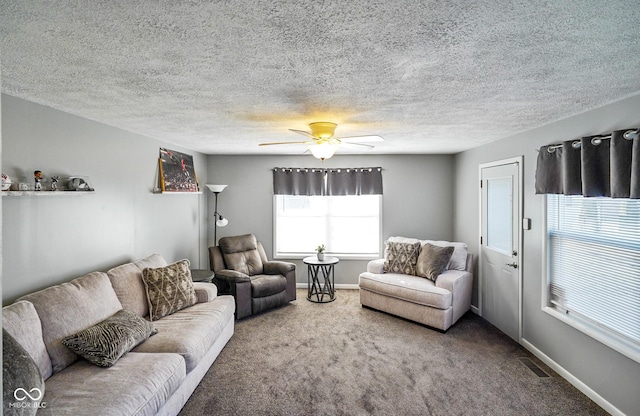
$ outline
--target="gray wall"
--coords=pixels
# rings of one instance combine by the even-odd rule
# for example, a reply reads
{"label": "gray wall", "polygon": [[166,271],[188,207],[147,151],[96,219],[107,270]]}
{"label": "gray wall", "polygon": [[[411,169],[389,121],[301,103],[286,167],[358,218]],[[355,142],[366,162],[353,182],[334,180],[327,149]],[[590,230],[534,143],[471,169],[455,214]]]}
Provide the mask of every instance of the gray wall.
{"label": "gray wall", "polygon": [[165,195],[152,193],[156,178],[159,147],[181,150],[194,156],[196,170],[200,177],[207,177],[206,156],[146,137],[134,134],[3,94],[2,119],[2,169],[14,179],[32,182],[34,169],[41,169],[46,176],[88,175],[96,192],[85,195],[2,197],[3,263],[2,267],[3,303],[8,303],[23,294],[97,270],[106,270],[114,265],[158,252],[169,261],[187,258],[195,265],[206,266],[206,195]]}
{"label": "gray wall", "polygon": [[[208,183],[229,185],[218,197],[218,211],[229,220],[229,225],[218,229],[218,238],[229,235],[252,233],[262,242],[269,257],[273,256],[273,189],[272,168],[277,167],[335,168],[340,167],[374,167],[379,166],[383,168],[383,239],[396,235],[435,239],[451,239],[453,227],[453,156],[447,155],[337,155],[323,163],[309,155],[296,156],[209,156]],[[366,270],[367,261],[357,260],[342,260],[335,270],[336,284],[357,284],[359,274]],[[297,281],[307,283],[306,267],[299,259],[294,261],[298,266]],[[213,244],[213,213],[209,212],[209,243]],[[214,196],[209,192],[209,206],[213,207]]]}
{"label": "gray wall", "polygon": [[469,243],[471,251],[478,252],[479,192],[478,164],[524,155],[524,216],[532,219],[532,229],[524,232],[524,250],[521,262],[523,269],[523,317],[523,340],[540,351],[610,403],[627,414],[637,414],[640,407],[640,364],[620,354],[556,319],[541,310],[541,298],[544,261],[542,251],[544,237],[543,222],[544,197],[534,193],[534,177],[537,154],[536,149],[544,145],[625,128],[640,126],[640,94],[636,96],[487,145],[458,154],[455,158],[455,201],[454,239]]}

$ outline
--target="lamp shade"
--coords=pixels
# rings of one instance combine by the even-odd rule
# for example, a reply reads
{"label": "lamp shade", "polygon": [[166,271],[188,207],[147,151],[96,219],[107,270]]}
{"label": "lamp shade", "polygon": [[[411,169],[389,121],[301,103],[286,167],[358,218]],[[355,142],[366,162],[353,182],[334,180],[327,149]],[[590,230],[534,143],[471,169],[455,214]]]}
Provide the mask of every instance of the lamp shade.
{"label": "lamp shade", "polygon": [[216,225],[220,227],[224,227],[224,226],[228,225],[229,220],[223,217],[221,215],[217,221],[216,220]]}
{"label": "lamp shade", "polygon": [[206,184],[206,186],[211,192],[215,193],[219,193],[223,191],[228,185],[222,185]]}
{"label": "lamp shade", "polygon": [[326,143],[318,144],[309,145],[308,148],[316,159],[324,160],[330,158],[334,155],[337,149],[337,145],[334,145]]}

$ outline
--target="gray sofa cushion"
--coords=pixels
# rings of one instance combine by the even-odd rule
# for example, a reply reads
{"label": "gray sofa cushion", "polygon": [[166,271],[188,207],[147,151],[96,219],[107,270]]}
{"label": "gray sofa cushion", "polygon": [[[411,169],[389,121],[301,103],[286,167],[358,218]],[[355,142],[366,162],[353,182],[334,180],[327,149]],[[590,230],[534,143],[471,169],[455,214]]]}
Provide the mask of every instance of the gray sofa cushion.
{"label": "gray sofa cushion", "polygon": [[454,250],[454,247],[450,246],[446,247],[438,247],[427,243],[421,248],[416,267],[416,275],[418,276],[427,278],[435,282],[439,275],[444,271],[445,271]]}
{"label": "gray sofa cushion", "polygon": [[188,260],[182,260],[161,268],[148,268],[144,269],[142,279],[145,286],[149,305],[149,316],[152,322],[195,304],[197,300],[189,267],[190,264]]}
{"label": "gray sofa cushion", "polygon": [[155,415],[185,380],[185,369],[184,360],[177,354],[149,354],[129,353],[121,358],[115,365],[109,368],[98,367],[84,360],[79,361],[60,372],[53,375],[47,382],[44,400],[48,406],[38,411],[38,416],[46,416],[51,415],[60,416]]}
{"label": "gray sofa cushion", "polygon": [[2,325],[8,332],[30,355],[37,365],[43,378],[46,380],[52,373],[52,365],[43,338],[41,321],[33,304],[25,300],[19,301],[7,306],[2,309]]}
{"label": "gray sofa cushion", "polygon": [[133,263],[141,270],[143,270],[146,268],[156,268],[163,267],[168,265],[167,261],[159,254],[154,254],[142,259],[137,260]]}
{"label": "gray sofa cushion", "polygon": [[[35,415],[37,410],[38,404],[41,403],[45,385],[43,378],[37,365],[26,350],[3,328],[2,335],[3,376],[2,380],[3,386],[3,415]],[[11,403],[27,404],[31,405],[26,407],[10,406]]]}
{"label": "gray sofa cushion", "polygon": [[153,325],[135,313],[123,309],[112,316],[97,324],[64,338],[61,342],[67,347],[93,364],[103,367],[111,367],[125,354],[157,332]]}
{"label": "gray sofa cushion", "polygon": [[107,272],[113,288],[124,309],[132,311],[142,317],[148,316],[149,312],[147,297],[145,288],[142,279],[142,270],[133,263],[127,263],[111,269]]}
{"label": "gray sofa cushion", "polygon": [[232,296],[219,296],[212,301],[205,303],[199,303],[154,322],[154,326],[158,329],[158,333],[147,340],[131,351],[136,352],[174,352],[183,356],[186,364],[187,373],[194,369],[201,359],[217,340],[229,319],[232,319],[234,311],[234,300]]}
{"label": "gray sofa cushion", "polygon": [[167,266],[166,260],[158,254],[153,254],[145,258],[141,259],[134,262],[121,265],[110,269],[107,273],[111,281],[111,283],[124,309],[132,311],[143,317],[149,316],[149,309],[146,289],[142,280],[142,270],[146,268],[157,268]]}
{"label": "gray sofa cushion", "polygon": [[54,374],[62,370],[76,361],[79,357],[61,343],[63,338],[95,324],[114,314],[122,308],[108,277],[105,273],[94,272],[81,277],[25,296],[20,299],[32,302],[42,323],[42,330],[44,342],[50,357]]}

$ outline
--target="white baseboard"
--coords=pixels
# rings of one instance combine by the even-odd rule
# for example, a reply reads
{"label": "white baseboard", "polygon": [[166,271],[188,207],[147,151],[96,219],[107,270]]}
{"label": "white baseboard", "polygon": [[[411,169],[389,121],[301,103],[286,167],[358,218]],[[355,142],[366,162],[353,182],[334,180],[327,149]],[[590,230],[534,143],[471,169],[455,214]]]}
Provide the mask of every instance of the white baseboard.
{"label": "white baseboard", "polygon": [[[335,289],[351,289],[351,290],[355,289],[359,289],[359,285],[357,284],[335,284]],[[296,284],[296,288],[301,289],[307,289],[309,284],[305,283],[301,283],[297,282]]]}
{"label": "white baseboard", "polygon": [[601,407],[612,415],[617,416],[625,416],[625,414],[576,377],[569,372],[525,339],[522,339],[521,344],[529,351],[565,379],[571,384]]}

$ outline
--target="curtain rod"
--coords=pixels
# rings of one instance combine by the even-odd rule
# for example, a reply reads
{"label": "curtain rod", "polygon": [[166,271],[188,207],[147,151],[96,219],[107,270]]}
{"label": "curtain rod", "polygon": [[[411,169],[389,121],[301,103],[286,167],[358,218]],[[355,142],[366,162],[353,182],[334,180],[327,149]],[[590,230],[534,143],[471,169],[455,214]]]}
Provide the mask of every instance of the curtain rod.
{"label": "curtain rod", "polygon": [[[639,136],[639,130],[630,129],[624,132],[623,137],[627,140],[633,140],[634,138]],[[610,134],[606,136],[596,136],[591,139],[591,143],[596,146],[600,144],[602,140],[612,139]],[[547,147],[547,151],[552,154],[557,149],[563,147],[563,144],[557,144],[555,145],[551,145]],[[581,147],[581,143],[578,139],[572,142],[572,148],[577,149]]]}
{"label": "curtain rod", "polygon": [[381,167],[354,168],[277,168],[273,168],[274,171],[282,170],[284,172],[290,172],[295,170],[297,172],[307,172],[311,171],[312,173],[317,171],[318,172],[340,172],[344,170],[348,172],[352,171],[368,171],[370,172],[374,170],[382,171]]}

